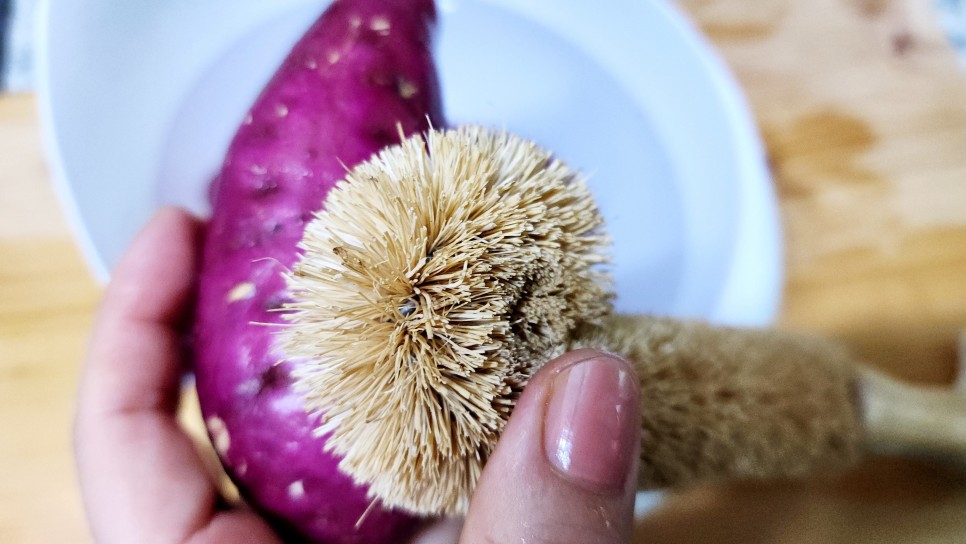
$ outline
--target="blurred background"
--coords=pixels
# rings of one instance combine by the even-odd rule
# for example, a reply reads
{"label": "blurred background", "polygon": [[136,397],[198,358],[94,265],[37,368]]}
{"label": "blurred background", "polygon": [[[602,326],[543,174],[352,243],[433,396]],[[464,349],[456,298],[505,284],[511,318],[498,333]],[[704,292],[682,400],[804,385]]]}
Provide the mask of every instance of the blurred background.
{"label": "blurred background", "polygon": [[[765,143],[779,201],[784,235],[786,277],[778,327],[837,337],[870,363],[893,375],[916,383],[953,384],[958,378],[957,350],[966,348],[966,0],[680,0],[679,7],[711,41],[735,75],[747,97]],[[32,39],[37,5],[33,0],[0,0],[0,265],[0,542],[84,542],[88,540],[70,456],[70,430],[74,389],[87,333],[101,289],[84,263],[54,190],[43,152],[32,78]],[[678,493],[639,525],[640,542],[832,543],[837,542],[966,542],[966,477],[934,467],[904,460],[877,460],[850,473],[802,483],[748,484]]]}

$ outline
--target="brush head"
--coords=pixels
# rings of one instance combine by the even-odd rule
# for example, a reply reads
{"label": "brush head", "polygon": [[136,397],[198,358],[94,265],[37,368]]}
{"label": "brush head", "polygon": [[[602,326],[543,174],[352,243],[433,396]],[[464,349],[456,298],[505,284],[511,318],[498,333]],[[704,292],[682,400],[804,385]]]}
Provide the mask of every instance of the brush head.
{"label": "brush head", "polygon": [[605,262],[601,216],[582,178],[537,145],[511,135],[473,127],[413,137],[354,168],[328,196],[324,208],[307,227],[300,247],[305,253],[287,278],[294,302],[288,306],[291,325],[281,330],[281,350],[298,362],[297,380],[308,409],[321,415],[318,432],[329,435],[326,447],[343,457],[340,468],[370,488],[370,495],[390,506],[425,514],[461,513],[524,385],[540,365],[563,352],[574,329],[598,324],[610,310],[609,280],[597,265]]}

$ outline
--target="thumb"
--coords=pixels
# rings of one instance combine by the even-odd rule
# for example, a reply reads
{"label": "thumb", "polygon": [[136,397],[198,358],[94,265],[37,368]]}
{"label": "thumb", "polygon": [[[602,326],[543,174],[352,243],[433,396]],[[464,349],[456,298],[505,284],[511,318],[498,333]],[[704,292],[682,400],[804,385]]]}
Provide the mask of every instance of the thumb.
{"label": "thumb", "polygon": [[534,376],[520,398],[495,450],[484,469],[470,505],[461,540],[465,544],[500,542],[542,542],[595,544],[628,542],[631,534],[640,440],[639,384],[627,362],[613,356],[590,350],[580,350],[568,354],[550,363]]}

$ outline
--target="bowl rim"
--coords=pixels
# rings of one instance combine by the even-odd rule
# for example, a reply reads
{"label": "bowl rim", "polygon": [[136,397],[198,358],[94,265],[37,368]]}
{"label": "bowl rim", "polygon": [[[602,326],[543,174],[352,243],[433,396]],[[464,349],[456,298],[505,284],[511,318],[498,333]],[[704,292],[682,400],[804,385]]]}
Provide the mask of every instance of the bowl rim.
{"label": "bowl rim", "polygon": [[[733,147],[732,152],[737,159],[736,186],[737,203],[740,208],[754,209],[756,213],[737,213],[733,249],[724,270],[724,280],[708,315],[698,316],[713,322],[741,325],[758,326],[773,323],[781,306],[785,275],[783,241],[779,205],[768,167],[764,144],[755,124],[752,110],[737,80],[716,49],[680,9],[667,0],[653,0],[650,4],[670,23],[715,85],[713,93],[729,121],[730,133],[725,139]],[[50,34],[51,0],[39,0],[35,22],[35,83],[42,142],[56,193],[81,252],[94,277],[103,285],[110,280],[110,269],[99,251],[85,222],[64,162],[57,127],[57,115],[50,88]],[[751,286],[745,278],[752,273],[757,280]]]}

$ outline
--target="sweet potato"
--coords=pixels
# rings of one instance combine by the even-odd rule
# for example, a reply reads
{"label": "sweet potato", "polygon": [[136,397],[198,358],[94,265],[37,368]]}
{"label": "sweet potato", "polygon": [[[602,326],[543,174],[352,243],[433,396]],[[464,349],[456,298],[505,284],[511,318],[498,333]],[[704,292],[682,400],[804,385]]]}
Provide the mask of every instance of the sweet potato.
{"label": "sweet potato", "polygon": [[210,437],[230,477],[235,481],[244,497],[287,535],[319,542],[361,542],[398,541],[414,524],[414,517],[372,506],[365,490],[337,469],[338,459],[323,451],[324,439],[313,435],[316,422],[292,388],[291,364],[274,346],[274,324],[283,322],[279,308],[288,300],[283,274],[295,261],[305,223],[322,205],[327,192],[351,166],[399,139],[399,126],[405,134],[425,130],[430,122],[442,126],[438,85],[429,47],[435,15],[432,0],[336,0],[298,42],[251,109],[234,138],[211,191],[213,210],[205,240],[195,326],[195,369],[199,398]]}

